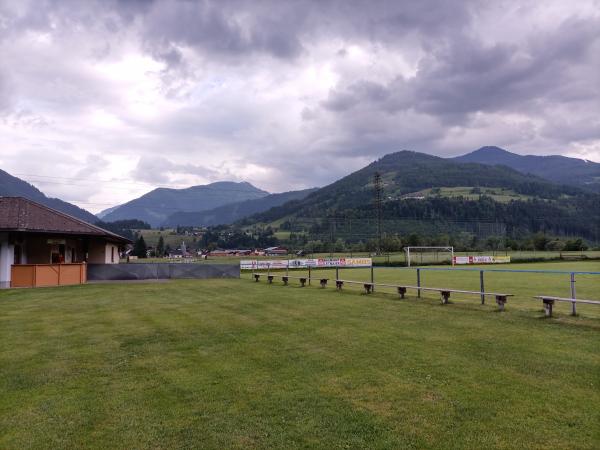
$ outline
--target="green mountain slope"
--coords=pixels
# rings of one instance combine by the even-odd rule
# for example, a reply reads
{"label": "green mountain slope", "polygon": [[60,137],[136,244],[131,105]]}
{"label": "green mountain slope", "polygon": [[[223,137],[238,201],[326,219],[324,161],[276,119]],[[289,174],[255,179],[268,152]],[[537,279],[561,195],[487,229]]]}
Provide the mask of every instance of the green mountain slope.
{"label": "green mountain slope", "polygon": [[56,198],[50,198],[32,185],[0,169],[0,196],[17,196],[29,199],[72,216],[93,224],[98,219],[93,214],[72,204]]}
{"label": "green mountain slope", "polygon": [[[559,234],[574,234],[594,239],[598,238],[600,219],[600,195],[587,192],[575,187],[556,184],[531,175],[525,175],[504,166],[492,166],[470,163],[464,163],[410,151],[402,151],[387,155],[363,168],[313,193],[302,200],[291,202],[245,219],[240,224],[293,222],[313,218],[343,217],[371,219],[375,216],[373,202],[374,197],[373,178],[376,172],[381,174],[383,193],[383,216],[386,221],[398,221],[402,219],[421,221],[472,221],[501,222],[506,224],[508,232],[520,233],[547,230]],[[457,191],[470,187],[475,196],[449,196],[448,191]],[[494,199],[490,193],[494,188],[501,193],[510,192],[513,198]],[[427,195],[413,195],[427,189]]]}
{"label": "green mountain slope", "polygon": [[487,146],[465,155],[453,159],[458,162],[470,162],[491,165],[504,165],[523,173],[530,173],[555,182],[572,185],[588,189],[600,193],[600,163],[557,155],[543,156],[514,154],[498,147]]}
{"label": "green mountain slope", "polygon": [[250,215],[262,212],[274,207],[279,206],[291,200],[300,200],[318,189],[314,188],[304,190],[287,192],[268,195],[260,199],[248,200],[229,204],[205,211],[185,212],[177,212],[169,216],[163,225],[167,227],[184,226],[211,226],[223,224],[230,224],[234,222]]}
{"label": "green mountain slope", "polygon": [[212,184],[195,186],[183,189],[158,188],[136,199],[119,206],[101,217],[103,221],[110,222],[118,220],[135,219],[144,221],[155,227],[159,226],[172,214],[180,211],[189,212],[209,210],[226,204],[265,197],[269,193],[259,189],[246,182],[217,182]]}

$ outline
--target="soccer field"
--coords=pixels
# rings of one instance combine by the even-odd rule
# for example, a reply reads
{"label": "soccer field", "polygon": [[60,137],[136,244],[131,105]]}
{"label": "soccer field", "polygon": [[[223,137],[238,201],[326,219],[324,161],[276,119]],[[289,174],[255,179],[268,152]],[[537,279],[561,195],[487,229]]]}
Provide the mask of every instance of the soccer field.
{"label": "soccer field", "polygon": [[[108,284],[0,292],[0,448],[324,448],[600,448],[600,320],[592,310],[572,319],[566,313],[554,319],[542,319],[541,305],[522,298],[510,300],[505,313],[497,313],[493,305],[480,306],[476,298],[442,306],[436,296],[400,301],[394,296],[379,292],[368,296],[351,289],[341,293],[329,288],[271,285],[244,280],[173,281],[166,283]],[[468,278],[453,281],[461,288]],[[552,287],[543,283],[533,289]]]}

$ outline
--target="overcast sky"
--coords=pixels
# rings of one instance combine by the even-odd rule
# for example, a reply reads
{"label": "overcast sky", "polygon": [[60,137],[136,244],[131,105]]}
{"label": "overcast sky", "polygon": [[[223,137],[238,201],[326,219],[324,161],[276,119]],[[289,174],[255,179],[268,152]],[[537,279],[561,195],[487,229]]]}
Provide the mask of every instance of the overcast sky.
{"label": "overcast sky", "polygon": [[222,180],[247,181],[272,192],[325,185],[389,152],[407,149],[445,156],[460,155],[485,145],[497,145],[520,154],[560,154],[600,161],[600,0],[490,1],[308,1],[259,0],[177,1],[136,1],[0,0],[0,168],[31,182],[44,191],[95,212],[138,196],[156,186],[180,187]]}

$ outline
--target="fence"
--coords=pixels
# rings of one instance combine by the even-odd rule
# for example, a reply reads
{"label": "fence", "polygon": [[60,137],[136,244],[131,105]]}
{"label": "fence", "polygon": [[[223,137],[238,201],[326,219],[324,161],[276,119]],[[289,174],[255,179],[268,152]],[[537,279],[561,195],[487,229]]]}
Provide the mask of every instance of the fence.
{"label": "fence", "polygon": [[127,264],[88,264],[88,280],[93,281],[116,280],[172,279],[196,279],[219,278],[239,278],[240,274],[239,265],[225,264],[190,264],[168,263],[131,263]]}
{"label": "fence", "polygon": [[24,264],[12,265],[11,270],[11,287],[38,287],[67,285],[82,284],[86,282],[86,263],[69,263],[67,264]]}
{"label": "fence", "polygon": [[[297,271],[307,277],[307,281],[323,278],[353,280],[360,283],[370,283],[379,288],[378,284],[399,284],[423,287],[458,289],[480,292],[480,304],[486,304],[485,293],[492,292],[506,292],[516,294],[510,301],[521,309],[533,309],[533,298],[540,295],[584,299],[598,299],[600,295],[600,272],[592,271],[532,270],[522,269],[481,268],[419,267],[415,268],[397,267],[374,267],[367,269],[352,269],[352,275],[346,273],[346,268],[317,269]],[[600,317],[598,308],[586,307],[592,317]],[[577,314],[577,302],[570,302],[571,314]],[[417,299],[421,297],[421,290],[416,290]]]}

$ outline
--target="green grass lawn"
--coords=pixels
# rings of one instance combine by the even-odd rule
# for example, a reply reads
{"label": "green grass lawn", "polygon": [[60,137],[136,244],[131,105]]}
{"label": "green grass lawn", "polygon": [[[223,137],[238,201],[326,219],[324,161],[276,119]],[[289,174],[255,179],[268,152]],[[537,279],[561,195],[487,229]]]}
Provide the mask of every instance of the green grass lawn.
{"label": "green grass lawn", "polygon": [[460,301],[443,307],[435,296],[401,301],[389,294],[364,295],[350,289],[342,293],[327,288],[270,285],[243,280],[184,280],[161,284],[110,284],[28,290],[0,290],[0,448],[324,448],[600,448],[600,317],[542,319],[539,305],[512,299],[505,313],[497,313],[492,305],[479,306],[476,301]]}

